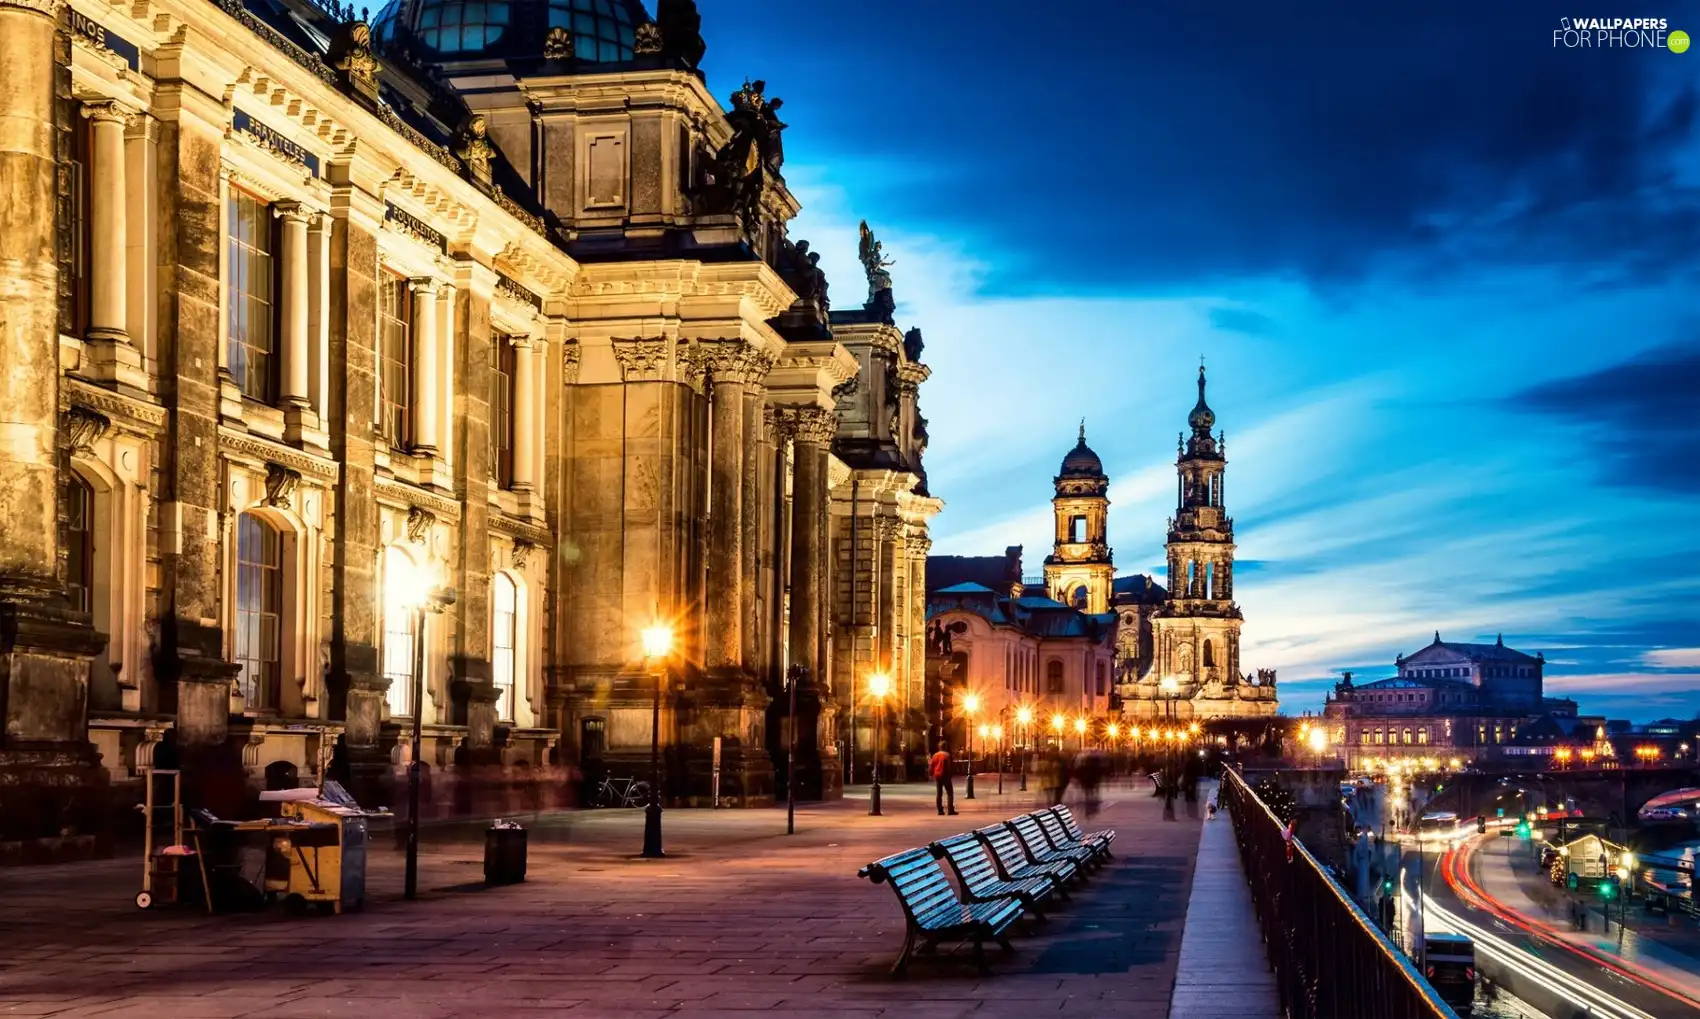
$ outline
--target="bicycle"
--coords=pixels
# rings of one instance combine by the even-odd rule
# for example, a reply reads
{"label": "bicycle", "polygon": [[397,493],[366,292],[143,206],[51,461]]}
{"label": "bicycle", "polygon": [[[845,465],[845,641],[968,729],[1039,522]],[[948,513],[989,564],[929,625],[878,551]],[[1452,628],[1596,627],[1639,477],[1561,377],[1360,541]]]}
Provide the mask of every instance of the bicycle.
{"label": "bicycle", "polygon": [[630,778],[616,778],[610,777],[604,779],[597,790],[596,802],[599,807],[642,807],[648,804],[649,786],[647,782]]}

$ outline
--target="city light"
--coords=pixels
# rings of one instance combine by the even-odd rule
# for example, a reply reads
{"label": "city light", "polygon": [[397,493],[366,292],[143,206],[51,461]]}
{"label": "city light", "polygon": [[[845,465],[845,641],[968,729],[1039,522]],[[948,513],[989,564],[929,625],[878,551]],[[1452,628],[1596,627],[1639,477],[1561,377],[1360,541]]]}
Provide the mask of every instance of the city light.
{"label": "city light", "polygon": [[1201,728],[1199,723],[1193,721],[1188,728],[1188,732],[1196,736],[1200,731]]}
{"label": "city light", "polygon": [[982,724],[978,728],[978,733],[981,737],[983,741],[991,738],[992,733],[990,725]]}
{"label": "city light", "polygon": [[655,622],[641,631],[640,637],[645,657],[652,660],[666,657],[671,651],[673,640],[672,628],[663,623]]}
{"label": "city light", "polygon": [[1033,714],[1029,707],[1023,706],[1017,710],[1017,721],[1023,726],[1028,726],[1032,722]]}
{"label": "city light", "polygon": [[1083,717],[1078,717],[1075,721],[1075,729],[1077,733],[1084,734],[1087,728],[1087,720]]}
{"label": "city light", "polygon": [[970,717],[978,711],[980,704],[980,697],[976,694],[971,692],[964,695],[963,700],[963,709]]}
{"label": "city light", "polygon": [[1118,738],[1119,734],[1119,727],[1116,723],[1112,722],[1107,725],[1107,732],[1111,740]]}
{"label": "city light", "polygon": [[1063,730],[1065,722],[1065,718],[1061,713],[1057,713],[1052,716],[1052,728],[1059,733]]}
{"label": "city light", "polygon": [[993,738],[1001,742],[1004,735],[1002,725],[995,725],[991,727],[991,734]]}
{"label": "city light", "polygon": [[889,694],[891,687],[891,681],[889,676],[883,673],[875,673],[868,677],[867,688],[869,695],[878,700],[882,700]]}
{"label": "city light", "polygon": [[1328,742],[1326,731],[1322,727],[1317,727],[1309,730],[1309,744],[1312,750],[1319,754],[1327,750]]}

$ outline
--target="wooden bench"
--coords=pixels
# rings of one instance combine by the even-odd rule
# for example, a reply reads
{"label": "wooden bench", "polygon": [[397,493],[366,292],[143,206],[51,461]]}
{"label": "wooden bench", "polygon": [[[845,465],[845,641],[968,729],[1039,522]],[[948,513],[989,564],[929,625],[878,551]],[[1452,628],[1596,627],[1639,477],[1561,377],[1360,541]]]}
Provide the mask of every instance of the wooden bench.
{"label": "wooden bench", "polygon": [[1108,842],[1092,843],[1073,838],[1064,827],[1057,815],[1051,810],[1041,810],[1035,815],[1045,837],[1057,848],[1082,848],[1091,854],[1091,859],[1094,864],[1100,864],[1109,857]]}
{"label": "wooden bench", "polygon": [[1102,847],[1102,855],[1109,857],[1113,855],[1109,848],[1116,836],[1114,829],[1105,829],[1089,833],[1083,831],[1079,826],[1070,808],[1065,805],[1059,805],[1051,809],[1069,837],[1078,842]]}
{"label": "wooden bench", "polygon": [[1032,862],[1043,863],[1066,860],[1082,870],[1088,864],[1095,862],[1095,855],[1090,848],[1082,846],[1057,846],[1047,838],[1036,815],[1028,814],[1012,819],[1004,824],[1013,833]]}
{"label": "wooden bench", "polygon": [[880,860],[863,867],[858,874],[874,883],[889,882],[905,914],[907,931],[903,949],[891,972],[895,977],[904,973],[912,953],[931,954],[943,938],[973,941],[974,961],[982,973],[989,970],[984,954],[984,941],[996,941],[1006,952],[1013,951],[1005,932],[1023,916],[1023,902],[1013,897],[964,904],[928,849],[916,848]]}
{"label": "wooden bench", "polygon": [[1034,862],[1011,830],[1002,823],[975,830],[973,834],[988,848],[1001,876],[1008,880],[1044,875],[1053,878],[1057,885],[1057,895],[1067,898],[1067,893],[1062,886],[1077,880],[1083,875],[1074,861],[1061,858],[1045,862]]}
{"label": "wooden bench", "polygon": [[1003,878],[981,842],[971,834],[960,834],[931,843],[928,848],[936,858],[949,862],[967,901],[980,902],[1012,897],[1017,899],[1040,920],[1045,919],[1041,905],[1058,889],[1056,879],[1042,874],[1016,879]]}

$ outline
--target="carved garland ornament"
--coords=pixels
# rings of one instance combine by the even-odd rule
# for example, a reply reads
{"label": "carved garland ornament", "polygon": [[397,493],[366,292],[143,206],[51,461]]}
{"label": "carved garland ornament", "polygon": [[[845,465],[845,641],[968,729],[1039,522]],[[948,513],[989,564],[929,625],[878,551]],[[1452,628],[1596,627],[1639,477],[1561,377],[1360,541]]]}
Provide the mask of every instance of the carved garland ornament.
{"label": "carved garland ornament", "polygon": [[267,463],[266,490],[265,505],[277,508],[289,508],[293,494],[302,478],[300,473],[276,463]]}
{"label": "carved garland ornament", "polygon": [[567,340],[562,345],[563,383],[569,385],[576,384],[578,380],[582,351],[580,344],[575,340]]}
{"label": "carved garland ornament", "polygon": [[106,416],[88,408],[73,405],[66,413],[66,425],[70,447],[73,453],[92,453],[94,443],[100,440],[110,428],[111,420]]}
{"label": "carved garland ornament", "polygon": [[666,379],[669,360],[669,342],[663,337],[647,338],[615,339],[611,341],[614,355],[621,368],[623,380],[627,382],[660,381]]}

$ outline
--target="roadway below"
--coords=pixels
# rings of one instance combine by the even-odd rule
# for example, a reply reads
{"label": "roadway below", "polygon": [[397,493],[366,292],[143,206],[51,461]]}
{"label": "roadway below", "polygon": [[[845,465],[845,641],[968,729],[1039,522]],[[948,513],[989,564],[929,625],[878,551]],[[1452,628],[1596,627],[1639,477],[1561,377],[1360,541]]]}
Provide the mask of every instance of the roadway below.
{"label": "roadway below", "polygon": [[1599,932],[1600,916],[1593,915],[1591,933],[1576,932],[1560,925],[1520,889],[1510,853],[1528,851],[1520,840],[1503,855],[1490,839],[1470,835],[1455,848],[1427,858],[1424,923],[1430,931],[1451,930],[1471,936],[1476,942],[1477,969],[1481,976],[1554,1019],[1700,1019],[1700,966],[1683,956],[1622,931],[1613,919],[1613,938]]}

